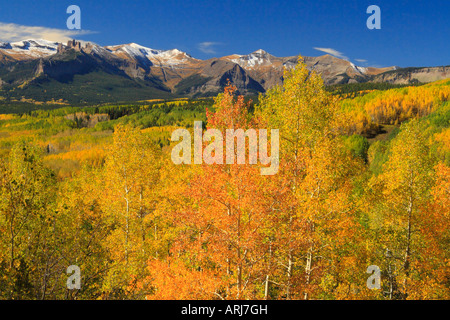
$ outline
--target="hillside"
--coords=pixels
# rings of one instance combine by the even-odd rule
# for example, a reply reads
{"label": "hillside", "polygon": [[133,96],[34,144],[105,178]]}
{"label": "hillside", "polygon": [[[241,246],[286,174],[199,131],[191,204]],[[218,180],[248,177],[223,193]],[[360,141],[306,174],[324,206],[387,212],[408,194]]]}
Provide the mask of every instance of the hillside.
{"label": "hillside", "polygon": [[[169,50],[157,50],[144,47],[134,43],[103,47],[90,43],[82,44],[74,40],[65,44],[40,40],[25,40],[20,42],[0,44],[0,100],[4,103],[14,103],[20,101],[48,102],[53,101],[70,104],[103,103],[117,101],[135,101],[145,99],[213,96],[222,91],[228,80],[236,86],[240,94],[255,95],[265,92],[273,86],[282,84],[284,68],[291,68],[297,64],[298,56],[276,57],[261,49],[247,55],[234,55],[204,60],[197,59],[184,52],[175,49]],[[449,67],[420,68],[365,68],[327,54],[319,57],[303,57],[308,69],[319,73],[327,85],[354,83],[379,82],[395,84],[408,84],[428,82],[450,77]]]}
{"label": "hillside", "polygon": [[[0,299],[39,299],[67,299],[71,293],[79,299],[217,299],[217,293],[229,299],[304,299],[306,287],[309,299],[450,299],[448,266],[450,159],[450,80],[442,80],[419,86],[365,88],[353,97],[344,97],[358,88],[337,87],[333,94],[327,93],[317,75],[309,77],[305,64],[287,75],[283,90],[268,90],[257,103],[249,104],[230,86],[215,99],[181,99],[170,101],[144,101],[134,104],[114,104],[29,111],[19,114],[0,114],[0,230],[0,245],[8,254],[0,254]],[[194,121],[202,121],[207,129],[256,128],[261,122],[269,128],[280,128],[279,166],[275,175],[261,175],[262,161],[255,164],[174,164],[172,151],[178,142],[170,140],[175,129],[186,129],[192,134]],[[73,264],[82,267],[84,280],[80,291],[67,291],[66,268]],[[374,264],[387,272],[378,291],[367,287],[367,268]],[[408,247],[414,248],[408,254],[413,268],[405,270],[404,255]],[[241,270],[246,286],[239,287]],[[287,273],[290,258],[294,276]],[[408,224],[415,230],[408,239]],[[202,82],[193,78],[191,83]]]}

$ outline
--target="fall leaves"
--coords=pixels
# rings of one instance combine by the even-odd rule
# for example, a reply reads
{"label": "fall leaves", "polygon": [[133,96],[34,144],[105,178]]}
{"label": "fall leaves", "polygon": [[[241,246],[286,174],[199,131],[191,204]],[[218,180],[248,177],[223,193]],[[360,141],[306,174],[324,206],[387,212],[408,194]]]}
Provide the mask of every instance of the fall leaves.
{"label": "fall leaves", "polygon": [[434,111],[441,103],[450,100],[450,88],[447,80],[437,82],[415,87],[414,86],[397,89],[391,89],[384,91],[374,91],[362,97],[358,97],[354,99],[346,99],[341,102],[343,109],[351,117],[350,132],[361,134],[369,131],[378,124],[398,124],[414,117],[422,117],[427,115]]}
{"label": "fall leaves", "polygon": [[[249,111],[250,107],[231,85],[216,98],[212,111],[207,110],[207,128],[228,129],[271,128],[280,130],[280,160],[278,173],[269,177],[260,174],[262,163],[175,165],[170,158],[170,151],[156,144],[151,136],[154,131],[121,124],[115,126],[111,140],[91,152],[80,150],[75,156],[85,160],[79,170],[71,176],[58,180],[45,163],[59,157],[43,158],[39,147],[23,142],[16,144],[0,166],[0,299],[388,299],[449,299],[449,251],[450,171],[448,164],[449,138],[445,113],[438,118],[404,119],[432,112],[435,105],[448,98],[445,84],[412,88],[400,99],[398,91],[379,93],[380,99],[402,110],[395,120],[402,122],[398,135],[386,143],[379,172],[371,171],[371,165],[379,151],[370,146],[367,160],[356,154],[342,137],[356,118],[338,101],[324,90],[322,80],[301,62],[294,70],[286,71],[284,85],[272,89],[260,98],[254,112]],[[70,291],[65,288],[64,271],[68,265],[79,265],[82,276],[82,290]],[[381,290],[369,290],[366,285],[368,265],[378,265],[382,272]],[[376,122],[391,119],[389,108],[381,103],[376,107],[365,106]]]}

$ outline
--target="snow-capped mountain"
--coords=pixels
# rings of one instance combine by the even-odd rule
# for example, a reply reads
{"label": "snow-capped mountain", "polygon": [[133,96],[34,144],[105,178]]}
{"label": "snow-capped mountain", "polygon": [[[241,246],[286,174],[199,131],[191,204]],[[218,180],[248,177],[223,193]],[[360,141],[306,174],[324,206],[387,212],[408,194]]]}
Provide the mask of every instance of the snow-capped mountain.
{"label": "snow-capped mountain", "polygon": [[[177,49],[165,50],[152,49],[135,43],[107,46],[103,47],[92,43],[87,42],[78,46],[80,50],[85,45],[88,49],[89,53],[94,53],[101,57],[108,58],[112,54],[119,58],[133,62],[138,66],[148,70],[149,67],[184,68],[189,68],[193,66],[201,67],[203,61],[192,57],[188,54]],[[58,53],[58,48],[63,49],[75,47],[73,41],[70,41],[66,44],[39,39],[39,40],[30,39],[12,43],[0,42],[0,49],[1,53],[14,60],[29,60],[51,56]],[[282,71],[284,67],[294,67],[297,61],[296,56],[290,57],[276,57],[261,49],[246,55],[235,54],[217,59],[231,62],[248,71],[261,72],[266,72],[272,70]],[[367,68],[360,67],[344,60],[332,57],[337,62],[342,62],[348,67],[352,69],[360,75],[364,75],[368,72]],[[321,57],[331,57],[328,54]]]}
{"label": "snow-capped mountain", "polygon": [[259,49],[247,55],[240,55],[236,54],[226,57],[231,61],[238,64],[242,67],[248,69],[256,68],[273,64],[277,58],[263,50]]}
{"label": "snow-capped mountain", "polygon": [[138,61],[146,65],[167,66],[175,66],[188,63],[193,60],[198,60],[193,58],[188,54],[177,49],[167,50],[158,50],[145,47],[135,43],[134,43],[120,45],[110,46],[104,47],[109,51],[117,56]]}
{"label": "snow-capped mountain", "polygon": [[[103,47],[94,43],[71,40],[64,44],[45,40],[30,39],[11,43],[0,42],[0,89],[12,88],[15,94],[26,94],[27,87],[33,87],[33,92],[44,90],[48,94],[60,94],[64,90],[47,88],[57,83],[85,88],[87,82],[92,90],[96,88],[106,88],[105,98],[100,97],[98,101],[114,100],[114,88],[128,89],[130,97],[135,97],[135,92],[139,91],[142,97],[147,97],[147,93],[151,92],[153,96],[206,96],[217,95],[229,80],[237,87],[240,93],[244,94],[264,92],[273,86],[282,83],[284,69],[295,67],[299,56],[277,57],[261,49],[245,55],[237,54],[205,60],[197,59],[177,49],[165,50],[157,50],[133,43]],[[450,67],[417,68],[402,72],[394,67],[382,68],[362,67],[348,61],[327,54],[316,57],[303,57],[308,68],[321,74],[325,84],[332,84],[374,81],[385,81],[393,83],[408,83],[412,81],[426,82],[429,78],[435,80],[450,77]],[[14,87],[21,87],[21,92],[14,91]],[[20,61],[20,69],[16,67]]]}
{"label": "snow-capped mountain", "polygon": [[23,41],[9,43],[5,42],[0,42],[0,48],[3,52],[12,56],[19,60],[32,58],[38,58],[51,55],[58,53],[57,52],[58,43],[40,39],[38,40],[31,39],[27,40],[21,40]]}

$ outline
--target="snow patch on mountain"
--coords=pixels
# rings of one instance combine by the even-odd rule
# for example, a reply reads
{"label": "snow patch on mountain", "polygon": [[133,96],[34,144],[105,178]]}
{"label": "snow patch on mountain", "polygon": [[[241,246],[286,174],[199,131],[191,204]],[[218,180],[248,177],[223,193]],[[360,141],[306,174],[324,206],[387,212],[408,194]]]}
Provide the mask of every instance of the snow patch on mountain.
{"label": "snow patch on mountain", "polygon": [[106,49],[103,47],[93,43],[89,43],[92,51],[90,51],[101,57],[106,58],[111,54],[110,50]]}
{"label": "snow patch on mountain", "polygon": [[8,43],[4,42],[0,43],[0,48],[5,50],[7,54],[8,53],[13,54],[18,54],[22,53],[34,57],[41,57],[55,54],[57,51],[58,43],[40,39],[38,40],[30,39],[28,40],[24,40],[16,42]]}
{"label": "snow patch on mountain", "polygon": [[361,74],[366,74],[368,70],[367,68],[359,66],[357,66],[354,64],[350,62],[351,65],[354,70]]}
{"label": "snow patch on mountain", "polygon": [[230,59],[230,61],[239,64],[241,67],[250,69],[255,68],[259,66],[271,64],[271,59],[273,56],[261,49],[259,49],[247,55],[234,55],[232,56],[237,56],[237,58]]}
{"label": "snow patch on mountain", "polygon": [[140,61],[145,64],[151,63],[162,66],[174,66],[188,62],[189,59],[193,59],[190,55],[177,49],[165,50],[158,50],[150,48],[145,47],[135,43],[129,43],[131,44],[111,46],[107,47],[109,51],[115,54],[125,53],[132,58]]}

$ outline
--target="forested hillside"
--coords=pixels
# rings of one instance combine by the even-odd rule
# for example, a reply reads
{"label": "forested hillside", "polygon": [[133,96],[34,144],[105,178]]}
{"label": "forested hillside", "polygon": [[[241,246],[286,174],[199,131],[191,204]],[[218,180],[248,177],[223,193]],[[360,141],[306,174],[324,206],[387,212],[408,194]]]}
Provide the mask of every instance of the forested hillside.
{"label": "forested hillside", "polygon": [[[144,101],[131,105],[107,105],[57,108],[0,115],[0,299],[371,299],[450,299],[450,79],[422,85],[396,87],[384,85],[325,88],[321,76],[308,70],[305,63],[300,60],[295,68],[285,72],[283,85],[273,87],[253,102],[236,94],[236,88],[230,85],[213,100]],[[274,175],[260,175],[263,164],[227,164],[175,165],[171,159],[171,133],[178,128],[187,128],[192,132],[195,119],[202,121],[206,129],[280,129],[280,170]],[[68,290],[66,270],[72,264],[81,269],[81,290]],[[367,268],[374,265],[381,269],[381,289],[369,289]]]}

